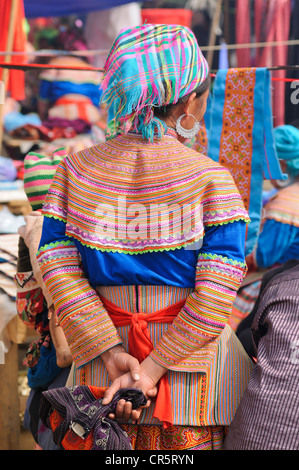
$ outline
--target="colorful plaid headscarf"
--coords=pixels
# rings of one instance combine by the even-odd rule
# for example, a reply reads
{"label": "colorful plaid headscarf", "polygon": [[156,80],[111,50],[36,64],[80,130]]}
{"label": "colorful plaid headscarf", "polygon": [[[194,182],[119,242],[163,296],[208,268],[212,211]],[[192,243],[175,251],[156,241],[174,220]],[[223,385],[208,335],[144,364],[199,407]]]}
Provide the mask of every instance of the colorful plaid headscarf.
{"label": "colorful plaid headscarf", "polygon": [[208,65],[200,49],[193,33],[189,28],[178,25],[160,25],[146,24],[132,29],[123,30],[116,39],[106,60],[101,87],[103,93],[102,102],[108,109],[107,138],[111,138],[120,133],[127,133],[130,129],[140,132],[146,140],[152,140],[155,132],[159,138],[165,133],[163,123],[154,117],[153,107],[159,107],[177,103],[179,99],[195,90],[208,76]]}

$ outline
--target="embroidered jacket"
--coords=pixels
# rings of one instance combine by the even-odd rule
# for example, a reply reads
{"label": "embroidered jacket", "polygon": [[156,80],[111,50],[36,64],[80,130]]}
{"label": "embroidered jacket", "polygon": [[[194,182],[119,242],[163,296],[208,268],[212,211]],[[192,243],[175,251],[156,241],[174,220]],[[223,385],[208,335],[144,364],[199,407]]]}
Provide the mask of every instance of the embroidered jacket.
{"label": "embroidered jacket", "polygon": [[96,286],[147,285],[166,285],[191,289],[185,304],[170,327],[156,344],[151,354],[154,360],[171,370],[196,371],[206,352],[206,346],[219,336],[227,323],[236,292],[245,274],[244,249],[246,224],[249,220],[240,195],[228,170],[204,156],[178,142],[175,135],[168,132],[162,140],[146,144],[138,134],[119,136],[104,143],[66,157],[59,165],[43,207],[44,227],[39,251],[37,255],[44,280],[51,294],[77,368],[82,367],[122,340],[102,304]]}

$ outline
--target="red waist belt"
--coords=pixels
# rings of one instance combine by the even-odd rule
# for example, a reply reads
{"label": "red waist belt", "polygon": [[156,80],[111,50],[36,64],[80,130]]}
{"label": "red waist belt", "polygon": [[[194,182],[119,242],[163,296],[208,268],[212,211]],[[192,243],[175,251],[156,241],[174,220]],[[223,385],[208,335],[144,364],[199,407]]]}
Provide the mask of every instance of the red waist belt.
{"label": "red waist belt", "polygon": [[[123,326],[130,325],[129,336],[129,353],[141,362],[147,357],[152,350],[153,346],[147,326],[148,322],[167,323],[171,323],[185,304],[185,299],[170,306],[152,313],[134,313],[124,310],[103,297],[100,298],[115,326]],[[159,381],[154,413],[153,416],[163,422],[163,426],[166,427],[173,424],[173,416],[172,412],[170,388],[166,373]]]}

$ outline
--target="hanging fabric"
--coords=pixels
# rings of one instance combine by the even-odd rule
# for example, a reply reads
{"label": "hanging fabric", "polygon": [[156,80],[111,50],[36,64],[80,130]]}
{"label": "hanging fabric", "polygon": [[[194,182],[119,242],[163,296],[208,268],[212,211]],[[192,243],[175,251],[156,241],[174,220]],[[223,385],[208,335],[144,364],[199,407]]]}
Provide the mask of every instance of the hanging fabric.
{"label": "hanging fabric", "polygon": [[285,179],[281,171],[274,144],[271,102],[270,73],[266,68],[242,68],[238,69],[221,70],[217,74],[214,84],[210,114],[208,148],[208,156],[229,169],[240,192],[245,206],[249,213],[251,221],[247,228],[246,247],[246,255],[250,254],[254,247],[259,233],[261,220],[263,179]]}
{"label": "hanging fabric", "polygon": [[[12,51],[17,52],[25,52],[26,35],[23,27],[24,15],[24,10],[23,1],[20,0],[16,6],[16,16],[12,18],[15,23],[11,32],[10,29],[11,25],[12,1],[10,0],[0,0],[0,32],[1,30],[0,39],[0,51],[6,51],[7,49],[8,34],[13,33],[12,46]],[[25,99],[25,76],[23,71],[17,70],[10,70],[9,72],[7,84],[7,91],[11,97],[18,101]],[[9,62],[13,64],[16,63],[25,62],[25,55],[23,56],[14,56],[10,58]],[[0,69],[0,80],[4,80],[4,69]],[[4,60],[4,56],[0,56],[0,61]]]}
{"label": "hanging fabric", "polygon": [[[250,0],[236,0],[236,24],[237,26],[235,31],[237,44],[251,44],[251,32],[250,9]],[[251,49],[241,48],[236,50],[237,67],[249,67],[251,64]]]}
{"label": "hanging fabric", "polygon": [[[255,0],[254,7],[255,37],[257,42],[287,41],[289,39],[291,11],[291,0]],[[288,64],[288,46],[284,45],[276,45],[257,49],[256,54],[256,66],[261,67],[284,66]],[[282,80],[274,83],[273,88],[273,114],[275,126],[277,126],[285,124],[285,84]],[[278,78],[286,78],[286,70],[277,70],[273,72],[273,77]]]}

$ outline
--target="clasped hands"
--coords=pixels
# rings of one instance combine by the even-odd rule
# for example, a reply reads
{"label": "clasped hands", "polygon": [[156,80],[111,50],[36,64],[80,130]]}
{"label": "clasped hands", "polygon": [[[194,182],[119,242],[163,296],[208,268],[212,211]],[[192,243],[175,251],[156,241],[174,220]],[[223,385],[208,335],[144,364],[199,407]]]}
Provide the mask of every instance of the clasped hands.
{"label": "clasped hands", "polygon": [[107,369],[109,377],[112,383],[105,392],[102,403],[105,405],[109,404],[116,392],[122,388],[138,388],[142,390],[147,399],[147,405],[133,411],[131,402],[127,401],[123,399],[118,402],[116,409],[115,414],[110,414],[109,417],[118,420],[122,419],[126,421],[130,420],[134,423],[139,419],[143,408],[147,408],[151,405],[151,400],[156,397],[158,391],[157,384],[161,377],[166,373],[167,369],[154,362],[149,355],[140,363],[136,358],[125,352],[124,348],[120,345],[118,345],[101,354],[101,356]]}

